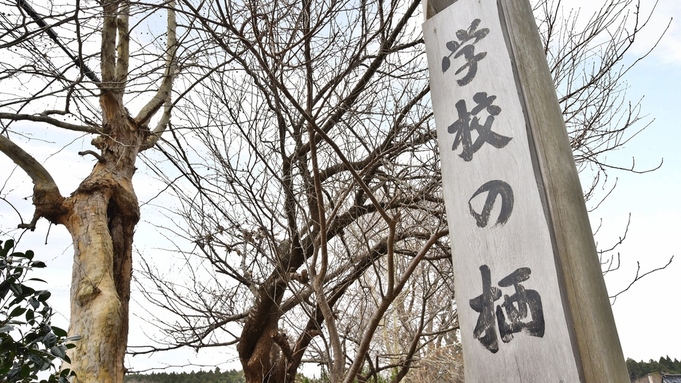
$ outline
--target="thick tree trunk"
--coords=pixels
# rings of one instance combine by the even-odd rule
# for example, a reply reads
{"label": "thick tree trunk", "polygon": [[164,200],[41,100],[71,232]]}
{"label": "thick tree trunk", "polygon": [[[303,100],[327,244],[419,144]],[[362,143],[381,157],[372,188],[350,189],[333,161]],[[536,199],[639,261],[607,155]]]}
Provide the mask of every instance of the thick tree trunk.
{"label": "thick tree trunk", "polygon": [[123,363],[127,342],[128,326],[128,311],[131,270],[131,256],[132,234],[136,219],[129,219],[121,225],[122,218],[113,213],[111,191],[103,190],[88,194],[84,193],[74,196],[73,211],[69,218],[68,227],[73,239],[74,249],[74,258],[71,293],[71,321],[69,333],[83,337],[71,354],[72,368],[78,375],[75,382],[84,382],[119,383],[123,381],[124,368]]}
{"label": "thick tree trunk", "polygon": [[281,358],[287,358],[281,353],[280,346],[275,346],[278,335],[278,322],[280,315],[278,306],[281,302],[286,286],[283,280],[275,275],[260,287],[257,301],[250,312],[243,329],[240,341],[237,346],[245,377],[247,383],[284,383],[284,370],[276,367]]}
{"label": "thick tree trunk", "polygon": [[135,125],[117,98],[102,96],[102,103],[108,134],[100,136],[92,142],[101,150],[101,157],[91,173],[64,203],[69,211],[58,220],[67,227],[72,237],[74,248],[74,259],[72,275],[70,325],[69,334],[82,336],[75,349],[70,351],[71,369],[77,373],[76,383],[122,383],[125,371],[124,358],[127,345],[130,286],[132,271],[132,246],[134,229],[139,219],[139,205],[132,186],[135,160],[147,132]]}
{"label": "thick tree trunk", "polygon": [[[33,201],[36,208],[32,222],[25,228],[33,228],[38,218],[44,217],[56,224],[63,224],[71,234],[74,247],[74,259],[72,275],[70,325],[68,334],[82,337],[68,353],[72,363],[69,367],[78,375],[73,382],[84,383],[122,383],[125,370],[123,363],[127,344],[128,326],[128,311],[132,264],[132,245],[134,229],[139,219],[138,202],[132,187],[135,160],[143,141],[149,135],[147,131],[136,126],[121,107],[122,113],[107,114],[107,134],[98,137],[93,142],[101,151],[93,171],[69,198],[62,197],[52,178],[39,163],[10,141],[0,136],[0,150],[7,154],[34,179],[34,190]],[[115,103],[102,104],[108,107],[120,105]]]}
{"label": "thick tree trunk", "polygon": [[[171,95],[173,81],[178,71],[175,57],[178,44],[176,36],[175,0],[165,1],[162,7],[168,11],[166,39],[165,66],[159,89],[134,119],[123,104],[130,68],[130,0],[109,0],[101,2],[101,80],[92,74],[82,59],[71,57],[75,65],[98,87],[102,116],[102,126],[69,124],[51,116],[55,111],[38,115],[2,114],[1,119],[42,121],[61,128],[97,134],[92,143],[99,151],[98,155],[91,151],[82,154],[92,154],[97,161],[91,173],[68,198],[64,198],[50,174],[39,162],[4,135],[0,135],[0,151],[8,156],[30,176],[34,185],[33,201],[35,210],[32,222],[19,227],[34,229],[39,218],[45,218],[55,224],[63,224],[72,236],[74,250],[69,335],[82,337],[68,353],[71,363],[69,367],[77,374],[74,383],[122,383],[125,371],[124,362],[128,332],[128,318],[132,264],[132,246],[134,230],[139,218],[139,205],[132,186],[132,181],[138,152],[153,147],[168,125],[172,108]],[[148,124],[163,109],[154,132],[150,131]],[[153,71],[142,75],[155,82]],[[43,25],[36,14],[33,10],[32,15],[39,25]],[[56,39],[50,27],[45,27],[51,38]],[[74,13],[75,23],[80,22],[77,9]],[[68,91],[67,101],[73,95]]]}

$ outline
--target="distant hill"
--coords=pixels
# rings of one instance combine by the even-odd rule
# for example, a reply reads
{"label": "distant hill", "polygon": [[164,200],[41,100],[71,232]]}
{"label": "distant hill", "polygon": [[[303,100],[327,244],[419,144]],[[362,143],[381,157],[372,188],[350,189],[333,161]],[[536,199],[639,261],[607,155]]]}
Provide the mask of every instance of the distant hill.
{"label": "distant hill", "polygon": [[221,372],[218,367],[213,371],[183,372],[179,373],[173,372],[167,373],[163,372],[159,373],[155,372],[150,374],[127,374],[123,382],[128,383],[244,383],[245,379],[241,371],[232,370]]}

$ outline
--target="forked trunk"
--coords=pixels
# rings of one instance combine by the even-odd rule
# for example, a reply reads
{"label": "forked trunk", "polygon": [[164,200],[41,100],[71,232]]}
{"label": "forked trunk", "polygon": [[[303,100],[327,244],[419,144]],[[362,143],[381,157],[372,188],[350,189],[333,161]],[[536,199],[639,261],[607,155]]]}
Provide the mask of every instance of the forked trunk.
{"label": "forked trunk", "polygon": [[102,105],[106,116],[108,135],[99,136],[92,143],[101,150],[101,157],[91,173],[64,203],[69,212],[58,221],[66,226],[72,236],[74,248],[74,259],[72,275],[70,325],[69,334],[82,336],[76,348],[70,351],[71,367],[77,375],[74,381],[80,383],[122,383],[125,371],[123,363],[127,344],[130,289],[132,270],[132,246],[134,229],[139,219],[139,205],[131,184],[136,156],[146,133],[133,125],[119,102],[102,97]]}
{"label": "forked trunk", "polygon": [[[125,371],[124,358],[127,345],[133,234],[139,218],[139,205],[131,183],[139,151],[153,147],[169,123],[172,108],[171,95],[173,80],[178,72],[175,55],[177,50],[175,0],[164,2],[162,6],[168,12],[164,69],[159,89],[134,118],[130,115],[123,102],[129,75],[131,30],[129,23],[131,2],[127,0],[100,1],[101,15],[92,14],[98,21],[101,16],[100,80],[84,65],[91,57],[73,56],[65,45],[60,47],[73,59],[73,64],[97,86],[102,115],[102,126],[94,126],[90,118],[85,125],[70,124],[51,116],[55,114],[69,114],[68,108],[70,97],[87,97],[69,87],[65,112],[53,111],[31,115],[1,113],[0,119],[15,121],[24,119],[45,122],[61,128],[99,135],[91,142],[100,152],[88,151],[80,153],[93,155],[97,161],[91,173],[68,198],[63,197],[49,172],[38,161],[3,134],[0,138],[0,150],[25,171],[34,183],[33,201],[35,210],[32,222],[19,227],[33,229],[40,218],[45,218],[55,224],[63,224],[71,234],[74,248],[69,335],[82,337],[68,353],[72,369],[77,375],[72,381],[80,383],[122,383]],[[17,2],[52,39],[58,42],[55,33],[26,2]],[[77,3],[76,10],[64,23],[81,22]],[[149,122],[162,110],[153,133],[149,128]],[[155,78],[152,70],[141,75],[153,82]],[[74,42],[82,43],[81,34],[76,34]],[[50,85],[54,81],[52,73],[48,77]],[[19,29],[28,31],[28,23]]]}

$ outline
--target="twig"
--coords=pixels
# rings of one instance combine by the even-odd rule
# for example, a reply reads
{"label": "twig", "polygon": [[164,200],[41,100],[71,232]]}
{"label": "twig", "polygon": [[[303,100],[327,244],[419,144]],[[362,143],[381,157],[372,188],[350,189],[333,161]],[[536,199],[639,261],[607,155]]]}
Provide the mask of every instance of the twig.
{"label": "twig", "polygon": [[91,150],[85,150],[87,151],[82,151],[78,152],[78,155],[84,156],[89,154],[92,155],[97,158],[100,163],[106,163],[106,159],[104,158],[99,154]]}
{"label": "twig", "polygon": [[665,269],[672,263],[674,256],[672,255],[669,261],[663,266],[649,271],[642,274],[640,274],[640,262],[637,262],[637,270],[636,275],[633,281],[624,289],[614,295],[613,295],[608,298],[612,299],[612,305],[614,305],[618,296],[627,291],[638,281],[644,277],[654,272],[659,271]]}

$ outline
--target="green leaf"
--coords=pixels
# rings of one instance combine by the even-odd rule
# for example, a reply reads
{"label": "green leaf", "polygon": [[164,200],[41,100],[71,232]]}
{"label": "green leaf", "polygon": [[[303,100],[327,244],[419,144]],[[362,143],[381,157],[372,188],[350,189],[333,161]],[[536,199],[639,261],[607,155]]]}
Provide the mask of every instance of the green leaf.
{"label": "green leaf", "polygon": [[65,351],[65,347],[61,346],[53,346],[50,350],[51,353],[56,356],[63,359],[66,355]]}
{"label": "green leaf", "polygon": [[38,301],[43,302],[45,302],[51,296],[51,292],[47,291],[48,290],[43,290],[38,293]]}
{"label": "green leaf", "polygon": [[30,259],[28,255],[24,253],[20,252],[15,252],[11,254],[10,253],[10,257],[21,258],[28,258]]}
{"label": "green leaf", "polygon": [[44,336],[42,341],[45,345],[45,346],[50,348],[56,346],[57,340],[58,340],[54,333],[50,333],[52,332],[48,333]]}
{"label": "green leaf", "polygon": [[36,290],[29,286],[22,284],[20,284],[22,293],[28,296],[29,295],[33,295],[36,291]]}
{"label": "green leaf", "polygon": [[25,337],[25,343],[33,343],[36,339],[40,338],[40,334],[36,333],[37,332],[32,332]]}
{"label": "green leaf", "polygon": [[52,332],[59,337],[65,337],[67,334],[68,333],[64,330],[56,326],[52,326]]}
{"label": "green leaf", "polygon": [[9,288],[12,282],[11,283],[11,279],[8,279],[0,283],[0,299],[4,298],[9,290]]}
{"label": "green leaf", "polygon": [[23,314],[26,310],[26,309],[21,307],[17,307],[8,315],[11,317],[17,317]]}
{"label": "green leaf", "polygon": [[23,293],[23,291],[20,284],[12,284],[9,286],[11,291],[18,297],[15,301],[19,301],[24,300],[21,298],[24,298]]}
{"label": "green leaf", "polygon": [[26,318],[29,323],[34,319],[34,311],[29,309],[26,313]]}
{"label": "green leaf", "polygon": [[[66,358],[67,345],[63,344],[67,332],[55,327],[58,337],[50,326],[53,312],[47,301],[52,294],[46,290],[37,290],[21,282],[35,281],[46,283],[42,278],[27,278],[34,268],[46,267],[45,262],[33,261],[35,253],[29,250],[25,252],[11,252],[15,245],[14,241],[9,240],[4,242],[0,240],[0,298],[4,301],[0,310],[0,317],[6,318],[0,321],[0,383],[9,382],[48,382],[48,380],[40,379],[37,375],[40,370],[50,370],[53,366],[52,361],[56,358]],[[53,383],[69,383],[66,379],[58,379],[58,373],[44,374]],[[17,341],[9,334],[14,331],[20,332],[20,337]],[[74,376],[71,372],[67,376]],[[7,295],[11,291],[12,295]]]}
{"label": "green leaf", "polygon": [[31,371],[31,369],[29,365],[23,365],[21,368],[20,375],[22,378],[26,378],[30,377]]}
{"label": "green leaf", "polygon": [[[0,252],[0,256],[5,257],[6,257],[9,252],[14,246],[14,240],[10,239],[5,242],[4,246]],[[1,240],[0,243],[2,243]]]}
{"label": "green leaf", "polygon": [[19,279],[22,275],[24,271],[23,267],[15,267],[12,273],[12,277],[16,278],[14,279]]}

